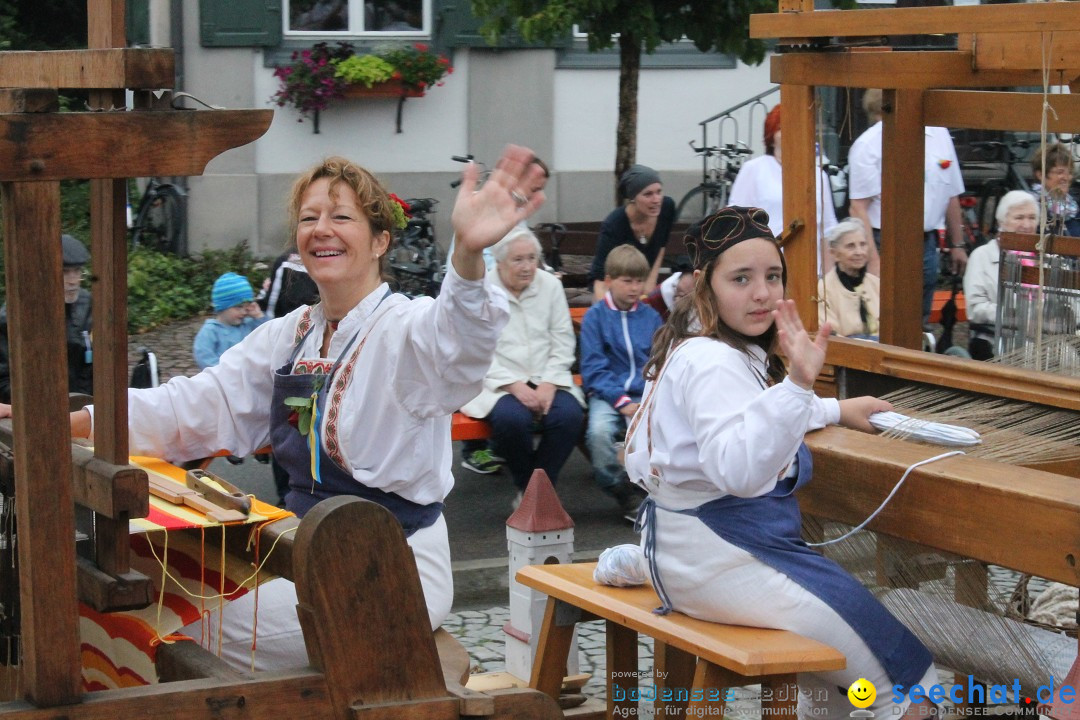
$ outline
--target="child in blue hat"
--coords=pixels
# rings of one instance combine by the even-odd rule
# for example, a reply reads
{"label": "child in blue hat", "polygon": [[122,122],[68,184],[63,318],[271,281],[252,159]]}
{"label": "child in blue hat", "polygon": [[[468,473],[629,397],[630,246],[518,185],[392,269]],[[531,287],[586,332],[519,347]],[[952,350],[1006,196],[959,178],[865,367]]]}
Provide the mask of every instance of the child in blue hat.
{"label": "child in blue hat", "polygon": [[201,369],[217,365],[222,354],[232,346],[237,344],[267,319],[255,301],[252,288],[247,279],[235,273],[229,272],[222,275],[214,282],[211,300],[216,317],[207,319],[195,338],[193,345],[194,358]]}

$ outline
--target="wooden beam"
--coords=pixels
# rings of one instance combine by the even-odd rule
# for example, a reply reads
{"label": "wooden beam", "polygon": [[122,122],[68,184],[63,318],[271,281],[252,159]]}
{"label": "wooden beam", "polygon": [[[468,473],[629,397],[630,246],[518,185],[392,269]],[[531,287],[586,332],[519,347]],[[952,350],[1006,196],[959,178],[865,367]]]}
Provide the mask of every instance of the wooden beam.
{"label": "wooden beam", "polygon": [[[999,236],[999,246],[1001,250],[1009,250],[1034,253],[1039,253],[1037,245],[1040,236],[1033,234],[1027,234],[1004,232]],[[1080,238],[1069,236],[1060,236],[1056,235],[1047,237],[1046,253],[1061,254],[1080,258]]]}
{"label": "wooden beam", "polygon": [[17,179],[50,180],[77,178],[117,178],[179,175],[183,176],[200,175],[210,159],[229,149],[252,142],[266,132],[274,115],[272,110],[221,110],[217,111],[142,111],[107,113],[64,113],[32,116],[12,114],[0,115],[0,181]]}
{"label": "wooden beam", "polygon": [[54,112],[59,111],[59,102],[57,90],[45,89],[0,88],[0,113],[47,112]]}
{"label": "wooden beam", "polygon": [[[997,92],[962,90],[931,90],[926,93],[923,119],[926,125],[988,130],[1006,130],[1039,132],[1041,128],[1043,97],[1042,93],[1026,92]],[[1080,132],[1080,96],[1069,94],[1053,94],[1047,96],[1047,132]]]}
{"label": "wooden beam", "polygon": [[[1076,491],[1076,479],[957,455],[913,470],[902,488],[869,527],[874,530],[975,559],[1017,569],[1073,586],[1080,584],[1080,499]],[[815,480],[799,492],[800,506],[805,513],[856,525],[870,515],[912,464],[941,453],[941,449],[832,427],[808,434],[805,440],[813,453]]]}
{"label": "wooden beam", "polygon": [[857,88],[894,88],[923,89],[947,87],[1008,87],[1042,85],[1041,73],[1034,70],[976,70],[973,66],[971,53],[948,51],[895,52],[888,49],[877,51],[822,53],[799,53],[775,55],[771,58],[771,82],[778,83]]}
{"label": "wooden beam", "polygon": [[[228,717],[242,717],[254,720],[270,720],[274,718],[332,718],[347,717],[331,708],[324,678],[315,671],[306,669],[283,673],[264,673],[254,680],[223,681],[216,679],[193,680],[93,692],[81,696],[79,704],[61,716],[81,720],[116,720],[120,718],[186,718],[192,720],[209,720]],[[36,708],[24,702],[0,703],[0,716],[7,720],[56,720],[59,712],[54,708]]]}
{"label": "wooden beam", "polygon": [[817,161],[815,149],[815,96],[813,87],[781,84],[781,103],[783,110],[782,156],[785,161],[783,177],[783,217],[785,229],[797,226],[784,248],[784,255],[787,265],[787,297],[796,299],[803,324],[809,329],[816,329],[818,313],[815,298],[817,294],[817,244],[816,181]]}
{"label": "wooden beam", "polygon": [[110,88],[151,89],[172,88],[175,84],[175,65],[173,51],[169,49],[129,48],[44,51],[20,51],[0,53],[0,87],[60,89],[99,89]]}
{"label": "wooden beam", "polygon": [[16,511],[19,522],[18,547],[23,659],[20,665],[26,697],[43,708],[75,702],[80,694],[80,667],[74,536],[75,531],[68,432],[66,347],[59,218],[60,198],[58,182],[32,183],[5,183],[0,187],[3,208],[11,369],[16,481]]}
{"label": "wooden beam", "polygon": [[1033,32],[1027,33],[1014,32],[1010,33],[978,33],[973,36],[974,64],[978,70],[1012,69],[1024,69],[1042,71],[1044,67],[1054,73],[1063,72],[1069,77],[1077,77],[1080,73],[1080,39],[1075,34],[1057,32],[1041,33]]}
{"label": "wooden beam", "polygon": [[[97,309],[94,328],[95,456],[106,462],[118,465],[128,462],[127,351],[127,303],[126,179],[98,179],[90,180],[91,230],[91,253],[95,272],[92,279],[93,306]],[[119,580],[130,573],[129,516],[121,513],[118,517],[96,518],[94,539],[96,548],[95,559],[99,569]],[[88,46],[95,49],[122,48],[126,43],[125,22],[126,0],[88,0]],[[90,105],[95,108],[125,107],[124,89],[98,89],[90,92]]]}
{"label": "wooden beam", "polygon": [[919,348],[921,344],[923,242],[923,181],[925,140],[922,120],[923,92],[918,90],[885,90],[883,97],[882,165],[881,198],[881,342],[909,348]]}
{"label": "wooden beam", "polygon": [[1040,31],[1066,33],[1080,31],[1080,8],[1068,2],[938,7],[796,12],[752,15],[750,19],[750,37],[759,39],[793,37],[863,37],[874,36],[995,32]]}
{"label": "wooden beam", "polygon": [[850,368],[889,377],[1028,402],[1080,412],[1080,378],[1015,368],[995,363],[976,362],[882,344],[877,344],[834,338],[829,343],[826,362],[836,367]]}
{"label": "wooden beam", "polygon": [[[111,518],[116,518],[123,514],[130,518],[144,518],[149,511],[146,471],[126,463],[112,464],[96,458],[90,448],[70,444],[70,454],[72,466],[71,475],[74,501],[80,505]],[[0,420],[0,446],[17,449],[11,420]]]}

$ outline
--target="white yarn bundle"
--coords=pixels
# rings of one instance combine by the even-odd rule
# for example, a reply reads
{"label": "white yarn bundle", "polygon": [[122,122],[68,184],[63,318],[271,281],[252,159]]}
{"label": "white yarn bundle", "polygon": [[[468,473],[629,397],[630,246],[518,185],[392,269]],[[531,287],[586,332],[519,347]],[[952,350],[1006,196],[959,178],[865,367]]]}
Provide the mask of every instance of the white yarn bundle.
{"label": "white yarn bundle", "polygon": [[877,429],[894,437],[915,440],[948,447],[967,447],[979,444],[982,438],[978,432],[969,428],[924,420],[889,411],[876,413],[869,417],[869,422]]}
{"label": "white yarn bundle", "polygon": [[605,549],[600,556],[594,574],[594,579],[597,583],[617,587],[628,587],[641,585],[646,583],[648,579],[647,561],[640,546],[632,544],[623,544]]}

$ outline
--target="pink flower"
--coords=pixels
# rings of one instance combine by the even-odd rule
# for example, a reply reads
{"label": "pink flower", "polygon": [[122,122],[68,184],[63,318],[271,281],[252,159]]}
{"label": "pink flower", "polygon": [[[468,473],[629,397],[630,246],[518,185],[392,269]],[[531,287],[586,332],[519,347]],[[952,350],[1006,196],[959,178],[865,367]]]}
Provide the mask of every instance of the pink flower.
{"label": "pink flower", "polygon": [[425,44],[421,43],[416,43],[414,46],[417,51],[424,52],[428,52],[429,46]]}

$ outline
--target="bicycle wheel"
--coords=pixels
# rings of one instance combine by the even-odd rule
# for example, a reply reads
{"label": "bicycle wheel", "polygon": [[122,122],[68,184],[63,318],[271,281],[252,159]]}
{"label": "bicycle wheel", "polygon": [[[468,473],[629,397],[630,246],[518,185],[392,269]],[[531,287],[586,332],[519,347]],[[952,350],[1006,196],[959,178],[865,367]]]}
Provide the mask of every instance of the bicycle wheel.
{"label": "bicycle wheel", "polygon": [[712,214],[725,205],[726,201],[726,187],[714,185],[699,185],[687,193],[678,204],[676,211],[676,223],[683,223],[692,224]]}
{"label": "bicycle wheel", "polygon": [[185,250],[183,240],[183,194],[172,185],[160,185],[148,191],[141,202],[133,230],[132,243],[134,247],[143,246],[179,255]]}
{"label": "bicycle wheel", "polygon": [[980,230],[985,238],[991,238],[996,236],[997,230],[996,210],[999,200],[1007,192],[1003,184],[992,182],[983,186],[979,191],[979,198],[977,206],[977,218]]}

